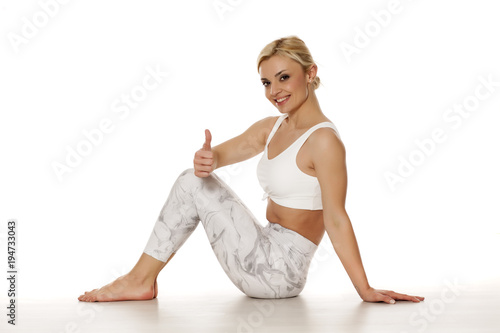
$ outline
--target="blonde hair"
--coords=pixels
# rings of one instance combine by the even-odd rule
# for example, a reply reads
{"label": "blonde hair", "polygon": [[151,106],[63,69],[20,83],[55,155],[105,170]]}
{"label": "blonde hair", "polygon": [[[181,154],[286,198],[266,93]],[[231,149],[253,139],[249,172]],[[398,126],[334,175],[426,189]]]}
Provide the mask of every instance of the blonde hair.
{"label": "blonde hair", "polygon": [[[289,36],[287,37],[281,38],[274,41],[265,46],[260,53],[257,60],[257,69],[258,71],[262,62],[275,55],[279,55],[286,56],[299,63],[306,73],[315,63],[309,50],[304,42],[296,36]],[[313,89],[317,89],[320,83],[320,78],[316,75],[311,84]]]}

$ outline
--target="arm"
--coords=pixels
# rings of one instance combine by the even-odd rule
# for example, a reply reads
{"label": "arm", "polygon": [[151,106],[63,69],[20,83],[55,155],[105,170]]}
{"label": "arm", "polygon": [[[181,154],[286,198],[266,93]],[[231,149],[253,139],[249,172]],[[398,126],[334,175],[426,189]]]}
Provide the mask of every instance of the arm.
{"label": "arm", "polygon": [[342,142],[336,135],[332,129],[319,129],[310,137],[313,150],[313,161],[315,172],[321,186],[324,222],[325,229],[341,262],[360,297],[365,301],[376,302],[382,301],[393,304],[395,299],[404,300],[409,300],[417,302],[424,300],[416,297],[385,290],[375,290],[369,284],[362,262],[358,246],[351,222],[345,208],[345,202],[347,186],[347,174],[345,156],[346,158],[345,148]]}
{"label": "arm", "polygon": [[253,157],[262,152],[264,149],[267,138],[276,120],[276,117],[268,117],[258,121],[253,124],[243,133],[212,148],[211,145],[211,135],[210,131],[206,130],[206,140],[202,149],[198,150],[195,154],[194,162],[195,174],[200,177],[206,177],[214,170],[221,167],[243,161]]}
{"label": "arm", "polygon": [[345,203],[347,184],[347,173],[345,159],[345,148],[339,137],[338,139],[331,129],[317,130],[315,135],[310,137],[315,141],[311,142],[317,153],[313,153],[313,162],[317,177],[320,183],[322,195],[324,223],[325,229],[338,256],[341,261],[355,288],[360,295],[370,287],[363,267],[359,250],[351,223],[345,208]]}
{"label": "arm", "polygon": [[268,117],[258,121],[253,124],[243,133],[214,147],[212,150],[214,153],[214,170],[218,168],[240,162],[251,158],[262,152],[264,149],[267,137],[277,117]]}

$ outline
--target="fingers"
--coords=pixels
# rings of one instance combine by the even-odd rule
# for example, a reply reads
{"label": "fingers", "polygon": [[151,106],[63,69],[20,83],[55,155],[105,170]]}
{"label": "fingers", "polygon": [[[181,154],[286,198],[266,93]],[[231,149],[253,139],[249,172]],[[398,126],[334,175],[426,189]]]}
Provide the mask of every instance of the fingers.
{"label": "fingers", "polygon": [[202,149],[200,149],[200,150],[196,152],[193,162],[195,171],[195,175],[199,177],[207,177],[213,170],[213,166],[214,162],[213,153],[212,151],[206,151]]}
{"label": "fingers", "polygon": [[209,169],[205,167],[209,167],[211,168],[214,162],[213,153],[211,152],[200,150],[195,155],[195,157],[193,161],[194,165],[205,169],[201,171],[206,171]]}
{"label": "fingers", "polygon": [[203,150],[206,151],[210,151],[211,149],[211,141],[212,137],[210,132],[207,128],[205,131],[205,138],[206,136],[205,143],[203,145]]}
{"label": "fingers", "polygon": [[394,304],[396,303],[395,299],[392,298],[392,297],[385,295],[383,295],[381,301],[382,301],[389,304]]}
{"label": "fingers", "polygon": [[209,174],[213,171],[213,169],[212,165],[204,165],[196,164],[195,167],[195,175],[200,176],[202,175],[206,177]]}
{"label": "fingers", "polygon": [[213,159],[213,152],[211,151],[206,151],[202,149],[201,149],[196,152],[195,157],[196,158],[201,160],[202,159]]}
{"label": "fingers", "polygon": [[419,302],[424,300],[425,298],[426,297],[415,296],[399,293],[392,291],[387,291],[383,294],[385,294],[396,300],[402,300],[406,301]]}

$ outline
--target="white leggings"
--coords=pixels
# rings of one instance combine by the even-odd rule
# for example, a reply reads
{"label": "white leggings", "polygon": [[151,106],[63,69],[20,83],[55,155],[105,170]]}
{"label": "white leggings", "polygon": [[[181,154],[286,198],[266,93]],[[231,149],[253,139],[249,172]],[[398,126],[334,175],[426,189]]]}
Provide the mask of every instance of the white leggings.
{"label": "white leggings", "polygon": [[213,250],[222,267],[235,286],[248,296],[259,298],[284,298],[297,296],[304,288],[310,263],[318,246],[300,234],[275,223],[268,223],[265,227],[261,226],[251,212],[226,183],[213,173],[209,177],[202,178],[195,176],[193,168],[183,171],[174,184],[167,200],[160,213],[144,252],[153,257],[164,262],[182,246],[201,220]]}

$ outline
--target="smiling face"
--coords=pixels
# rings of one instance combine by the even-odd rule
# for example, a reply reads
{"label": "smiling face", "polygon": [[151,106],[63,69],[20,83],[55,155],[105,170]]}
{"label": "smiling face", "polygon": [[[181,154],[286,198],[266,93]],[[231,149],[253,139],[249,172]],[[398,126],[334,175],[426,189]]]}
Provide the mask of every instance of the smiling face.
{"label": "smiling face", "polygon": [[298,109],[305,103],[309,96],[311,89],[310,80],[312,80],[315,73],[315,65],[311,70],[306,73],[300,64],[286,56],[275,55],[261,62],[259,69],[262,83],[264,85],[266,98],[282,113],[287,113],[292,112]]}

